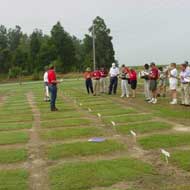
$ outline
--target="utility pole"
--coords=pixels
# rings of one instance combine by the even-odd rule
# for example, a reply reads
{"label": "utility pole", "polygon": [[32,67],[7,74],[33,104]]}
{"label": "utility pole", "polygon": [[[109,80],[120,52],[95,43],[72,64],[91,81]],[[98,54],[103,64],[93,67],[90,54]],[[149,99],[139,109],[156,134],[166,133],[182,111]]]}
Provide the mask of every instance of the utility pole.
{"label": "utility pole", "polygon": [[95,39],[96,38],[95,33],[95,27],[93,22],[92,38],[93,38],[93,62],[94,72],[96,69],[96,52]]}

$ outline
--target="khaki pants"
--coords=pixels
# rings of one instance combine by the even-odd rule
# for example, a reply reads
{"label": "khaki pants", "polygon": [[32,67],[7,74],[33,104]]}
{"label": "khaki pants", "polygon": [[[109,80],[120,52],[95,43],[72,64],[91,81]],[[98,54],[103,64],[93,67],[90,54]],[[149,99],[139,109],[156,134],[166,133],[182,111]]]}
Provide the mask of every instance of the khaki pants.
{"label": "khaki pants", "polygon": [[181,94],[182,102],[181,103],[186,105],[190,105],[190,97],[189,93],[190,89],[190,83],[186,83],[186,84],[181,83]]}
{"label": "khaki pants", "polygon": [[99,95],[100,91],[100,80],[93,80],[94,85],[93,83],[94,87],[94,95]]}
{"label": "khaki pants", "polygon": [[144,80],[144,88],[145,98],[147,99],[151,99],[150,88],[150,80]]}
{"label": "khaki pants", "polygon": [[128,84],[128,80],[123,80],[122,78],[121,82],[121,86],[122,96],[129,96],[129,91]]}
{"label": "khaki pants", "polygon": [[107,91],[107,81],[106,77],[104,77],[100,79],[100,92],[102,93],[106,93]]}

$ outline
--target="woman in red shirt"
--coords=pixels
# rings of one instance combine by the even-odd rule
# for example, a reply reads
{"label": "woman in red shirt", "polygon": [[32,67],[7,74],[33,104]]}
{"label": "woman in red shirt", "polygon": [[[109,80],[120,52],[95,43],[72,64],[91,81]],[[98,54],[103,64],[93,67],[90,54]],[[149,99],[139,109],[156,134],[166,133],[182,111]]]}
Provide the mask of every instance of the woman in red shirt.
{"label": "woman in red shirt", "polygon": [[92,77],[92,73],[90,68],[87,68],[85,72],[84,71],[85,84],[86,86],[87,92],[89,95],[91,90],[92,95],[94,93],[93,90]]}
{"label": "woman in red shirt", "polygon": [[137,74],[135,70],[134,69],[130,69],[129,73],[130,83],[132,91],[132,97],[135,98],[136,96],[137,81]]}

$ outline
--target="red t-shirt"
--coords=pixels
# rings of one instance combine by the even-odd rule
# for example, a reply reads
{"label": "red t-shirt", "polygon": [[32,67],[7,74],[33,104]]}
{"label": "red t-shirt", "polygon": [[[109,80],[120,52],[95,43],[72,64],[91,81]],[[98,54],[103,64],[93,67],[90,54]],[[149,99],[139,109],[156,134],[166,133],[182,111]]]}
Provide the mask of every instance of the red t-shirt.
{"label": "red t-shirt", "polygon": [[84,74],[84,78],[87,79],[91,78],[92,76],[92,72],[90,72],[86,71]]}
{"label": "red t-shirt", "polygon": [[129,75],[131,82],[133,80],[137,80],[137,75],[135,71],[130,71]]}
{"label": "red t-shirt", "polygon": [[48,71],[48,83],[51,84],[55,84],[51,81],[55,81],[56,79],[56,75],[54,70],[52,69]]}
{"label": "red t-shirt", "polygon": [[101,74],[99,70],[97,70],[93,72],[93,78],[96,79],[100,79],[101,78]]}
{"label": "red t-shirt", "polygon": [[100,71],[101,77],[107,77],[107,72],[105,71]]}
{"label": "red t-shirt", "polygon": [[130,69],[127,67],[126,67],[123,69],[126,74],[129,74],[130,73]]}
{"label": "red t-shirt", "polygon": [[157,68],[155,67],[151,69],[149,77],[151,78],[149,79],[157,80],[159,76],[159,72]]}

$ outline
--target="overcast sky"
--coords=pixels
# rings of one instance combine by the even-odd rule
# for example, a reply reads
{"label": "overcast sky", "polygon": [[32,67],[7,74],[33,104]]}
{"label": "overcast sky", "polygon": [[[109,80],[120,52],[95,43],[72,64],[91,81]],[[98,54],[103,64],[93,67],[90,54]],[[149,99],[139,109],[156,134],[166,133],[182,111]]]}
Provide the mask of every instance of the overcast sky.
{"label": "overcast sky", "polygon": [[153,61],[159,64],[166,64],[172,62],[180,63],[186,60],[190,60],[190,1],[188,0],[0,0],[0,23],[8,27],[13,27],[16,25],[20,25],[23,31],[29,34],[36,28],[42,29],[44,33],[49,33],[53,25],[60,20],[66,31],[82,39],[85,33],[87,33],[93,19],[97,16],[101,16],[105,21],[107,25],[111,30],[111,34],[113,37],[113,42],[117,58],[120,64],[133,65],[143,65],[144,63]]}

